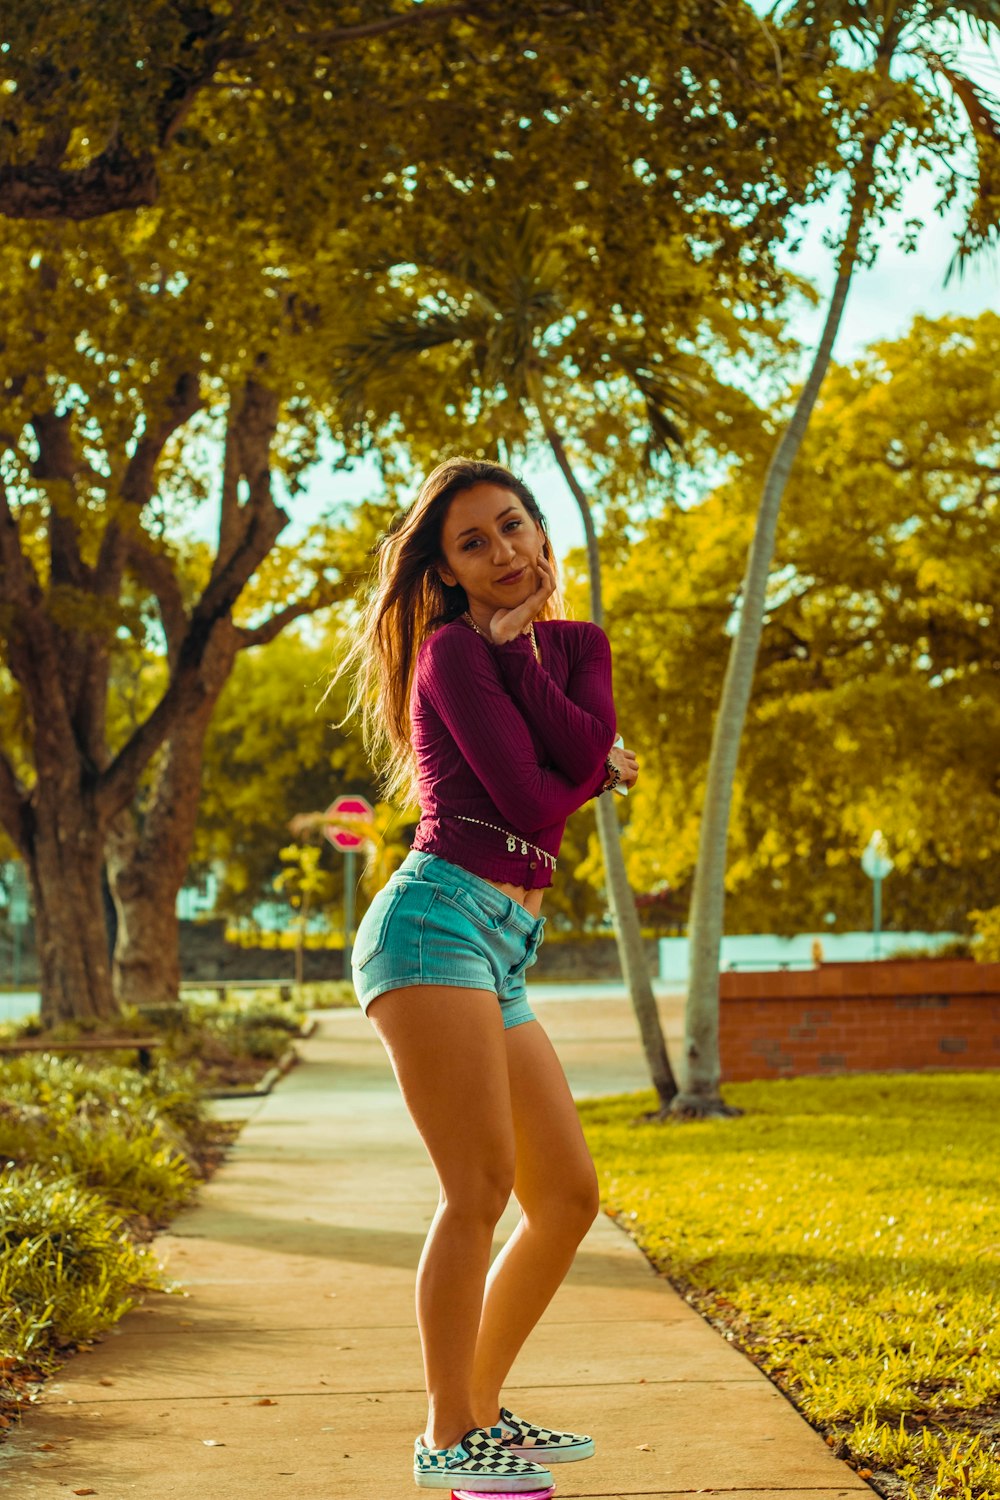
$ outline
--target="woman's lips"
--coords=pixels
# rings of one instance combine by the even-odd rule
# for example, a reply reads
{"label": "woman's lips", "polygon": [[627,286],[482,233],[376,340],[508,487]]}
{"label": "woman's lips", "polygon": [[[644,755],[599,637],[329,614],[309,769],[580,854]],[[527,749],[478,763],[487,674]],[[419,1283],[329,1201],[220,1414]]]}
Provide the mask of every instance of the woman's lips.
{"label": "woman's lips", "polygon": [[519,581],[525,570],[523,567],[519,572],[497,581],[500,583],[505,584],[511,583]]}

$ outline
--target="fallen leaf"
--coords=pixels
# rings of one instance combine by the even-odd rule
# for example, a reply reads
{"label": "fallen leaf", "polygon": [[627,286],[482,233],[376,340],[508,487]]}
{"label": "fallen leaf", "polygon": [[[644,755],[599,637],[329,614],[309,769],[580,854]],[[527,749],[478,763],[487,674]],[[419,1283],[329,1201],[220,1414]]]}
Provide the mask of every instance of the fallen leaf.
{"label": "fallen leaf", "polygon": [[858,1476],[862,1478],[867,1479],[872,1477],[872,1470],[865,1468],[857,1469]]}
{"label": "fallen leaf", "polygon": [[99,1383],[101,1386],[110,1387],[114,1385],[114,1381],[110,1378],[105,1376],[100,1378]]}
{"label": "fallen leaf", "polygon": [[258,1406],[275,1406],[280,1403],[270,1398],[263,1398],[252,1403]]}
{"label": "fallen leaf", "polygon": [[217,1447],[226,1446],[225,1442],[218,1440],[202,1440],[204,1446]]}
{"label": "fallen leaf", "polygon": [[83,1487],[85,1488],[78,1488],[73,1490],[73,1494],[80,1496],[89,1496],[97,1494],[97,1491],[92,1488]]}
{"label": "fallen leaf", "polygon": [[42,1451],[47,1452],[56,1450],[56,1445],[46,1441],[45,1443],[35,1444],[37,1451]]}
{"label": "fallen leaf", "polygon": [[641,1451],[648,1452],[652,1451],[649,1444],[643,1443],[638,1445],[637,1446],[637,1451]]}

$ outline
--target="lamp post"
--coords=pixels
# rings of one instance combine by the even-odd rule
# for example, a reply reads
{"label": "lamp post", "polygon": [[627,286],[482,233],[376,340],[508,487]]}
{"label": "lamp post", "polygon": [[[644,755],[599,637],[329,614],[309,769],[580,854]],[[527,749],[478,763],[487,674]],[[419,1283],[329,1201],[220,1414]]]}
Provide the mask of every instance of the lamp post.
{"label": "lamp post", "polygon": [[861,856],[862,868],[873,884],[873,957],[879,957],[881,922],[881,881],[894,869],[894,863],[888,853],[887,841],[880,830],[875,830]]}

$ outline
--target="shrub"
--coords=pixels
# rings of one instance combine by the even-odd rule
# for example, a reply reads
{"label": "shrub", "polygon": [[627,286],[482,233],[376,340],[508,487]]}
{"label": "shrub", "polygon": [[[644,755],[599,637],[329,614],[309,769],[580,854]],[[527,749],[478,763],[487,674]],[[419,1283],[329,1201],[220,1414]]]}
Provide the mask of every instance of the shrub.
{"label": "shrub", "polygon": [[68,1177],[48,1178],[39,1168],[7,1168],[0,1175],[0,1352],[5,1360],[24,1362],[42,1370],[51,1370],[69,1345],[88,1340],[108,1328],[132,1306],[137,1292],[162,1284],[150,1251],[135,1246],[126,1234],[121,1217],[109,1212],[105,1198]]}
{"label": "shrub", "polygon": [[1000,962],[1000,906],[984,910],[976,910],[969,914],[974,926],[976,935],[972,945],[973,956],[980,962]]}
{"label": "shrub", "polygon": [[197,1149],[206,1139],[209,1127],[190,1078],[162,1065],[146,1076],[128,1068],[108,1067],[95,1069],[78,1060],[40,1054],[5,1060],[0,1069],[4,1098],[0,1110],[0,1158],[24,1168],[35,1164],[60,1177],[67,1177],[98,1191],[116,1211],[160,1220],[190,1197],[197,1175]]}

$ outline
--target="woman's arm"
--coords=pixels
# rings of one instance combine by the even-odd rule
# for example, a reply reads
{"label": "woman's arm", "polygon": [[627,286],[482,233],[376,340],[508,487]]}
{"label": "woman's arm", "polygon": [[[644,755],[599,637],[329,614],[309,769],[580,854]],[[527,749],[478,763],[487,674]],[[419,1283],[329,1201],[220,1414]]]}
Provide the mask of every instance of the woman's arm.
{"label": "woman's arm", "polygon": [[586,782],[598,752],[602,751],[600,765],[617,730],[612,690],[611,650],[607,636],[598,626],[585,621],[580,628],[579,654],[564,692],[535,659],[529,637],[521,635],[492,647],[504,683],[528,724],[545,746],[555,766],[572,781]]}
{"label": "woman's arm", "polygon": [[605,776],[604,763],[614,737],[614,723],[606,725],[602,739],[593,741],[588,755],[579,757],[580,776],[574,778],[539,766],[529,724],[501,681],[492,648],[469,631],[443,630],[437,632],[422,645],[418,655],[414,687],[418,696],[432,708],[451,735],[457,747],[502,814],[516,830],[530,831],[567,817],[598,792]]}

